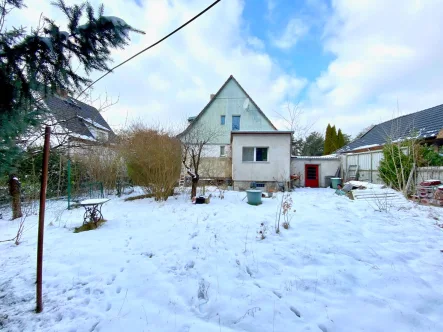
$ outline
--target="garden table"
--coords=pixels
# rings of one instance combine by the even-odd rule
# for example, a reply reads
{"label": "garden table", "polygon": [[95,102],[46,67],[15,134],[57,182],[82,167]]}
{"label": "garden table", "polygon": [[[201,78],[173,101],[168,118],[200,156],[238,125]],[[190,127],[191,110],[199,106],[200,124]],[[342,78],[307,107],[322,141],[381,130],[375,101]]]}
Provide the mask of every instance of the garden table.
{"label": "garden table", "polygon": [[103,216],[101,210],[102,205],[110,200],[111,199],[88,199],[80,202],[79,204],[85,208],[84,219],[83,224],[85,224],[89,222],[92,222],[97,225],[98,221],[102,220]]}

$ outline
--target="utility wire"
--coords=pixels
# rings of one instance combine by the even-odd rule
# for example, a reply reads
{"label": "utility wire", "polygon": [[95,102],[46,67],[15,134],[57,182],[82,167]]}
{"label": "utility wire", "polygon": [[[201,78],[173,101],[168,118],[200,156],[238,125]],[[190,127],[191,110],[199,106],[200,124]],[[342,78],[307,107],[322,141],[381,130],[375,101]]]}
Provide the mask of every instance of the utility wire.
{"label": "utility wire", "polygon": [[201,12],[173,31],[164,37],[153,44],[142,50],[134,55],[123,62],[114,67],[109,70],[103,75],[97,79],[89,85],[82,91],[79,94],[76,98],[77,99],[86,91],[90,88],[96,83],[102,79],[114,70],[128,62],[144,52],[159,44],[192,22],[209,10],[222,0],[217,0]]}

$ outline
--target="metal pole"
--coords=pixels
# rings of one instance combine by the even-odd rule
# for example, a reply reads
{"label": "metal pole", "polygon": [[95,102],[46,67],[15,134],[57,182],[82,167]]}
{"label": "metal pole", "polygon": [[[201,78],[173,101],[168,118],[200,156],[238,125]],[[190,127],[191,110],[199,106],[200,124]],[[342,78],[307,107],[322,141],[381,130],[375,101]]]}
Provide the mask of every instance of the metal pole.
{"label": "metal pole", "polygon": [[42,293],[42,279],[43,257],[43,249],[44,227],[45,208],[46,194],[47,185],[48,169],[49,158],[50,140],[50,127],[46,125],[45,132],[45,136],[43,156],[41,185],[40,198],[39,222],[38,227],[38,237],[37,260],[37,285],[36,289],[37,295],[37,299],[36,312],[39,313],[43,310]]}
{"label": "metal pole", "polygon": [[68,166],[67,173],[68,181],[67,185],[68,197],[68,210],[70,209],[71,193],[71,161],[72,160],[68,159]]}

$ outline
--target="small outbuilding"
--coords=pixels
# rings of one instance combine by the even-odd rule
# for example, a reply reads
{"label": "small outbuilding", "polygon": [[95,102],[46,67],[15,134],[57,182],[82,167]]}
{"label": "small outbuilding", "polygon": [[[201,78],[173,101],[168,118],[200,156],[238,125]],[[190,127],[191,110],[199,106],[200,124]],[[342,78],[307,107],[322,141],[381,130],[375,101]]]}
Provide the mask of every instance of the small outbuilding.
{"label": "small outbuilding", "polygon": [[294,182],[296,186],[316,188],[319,187],[327,187],[331,184],[330,179],[336,176],[340,177],[340,166],[341,164],[340,157],[336,155],[328,155],[324,156],[291,156],[291,175],[299,179]]}

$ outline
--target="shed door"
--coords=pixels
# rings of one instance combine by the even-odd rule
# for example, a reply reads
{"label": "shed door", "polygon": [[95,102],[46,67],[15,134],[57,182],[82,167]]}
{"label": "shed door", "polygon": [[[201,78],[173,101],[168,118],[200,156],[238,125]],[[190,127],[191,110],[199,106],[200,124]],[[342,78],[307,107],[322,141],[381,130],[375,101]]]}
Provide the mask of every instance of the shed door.
{"label": "shed door", "polygon": [[319,178],[318,165],[305,165],[305,186],[308,187],[315,187],[315,188],[319,187]]}

